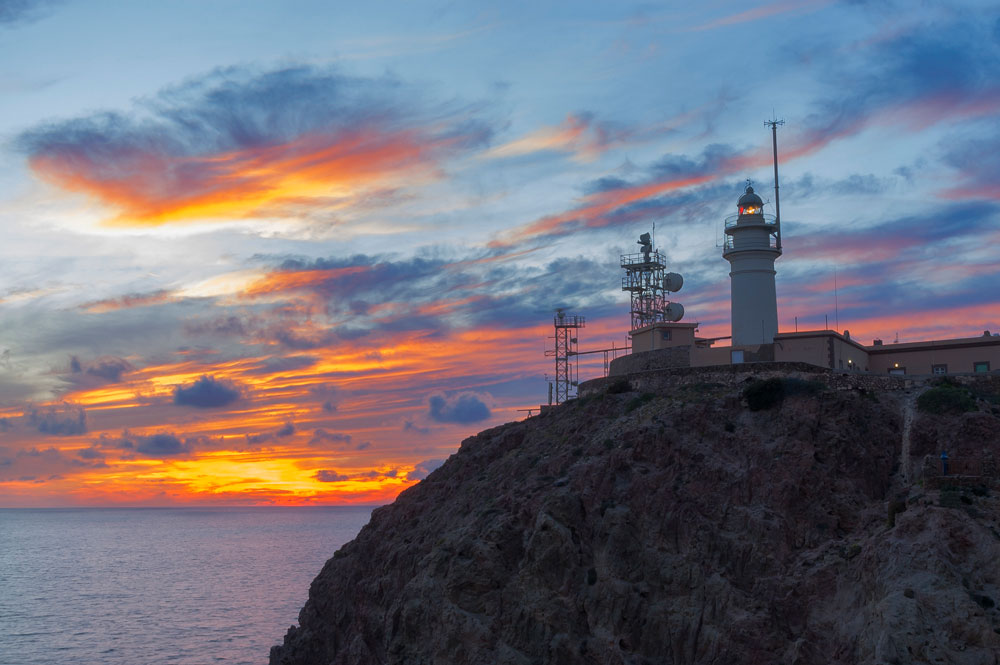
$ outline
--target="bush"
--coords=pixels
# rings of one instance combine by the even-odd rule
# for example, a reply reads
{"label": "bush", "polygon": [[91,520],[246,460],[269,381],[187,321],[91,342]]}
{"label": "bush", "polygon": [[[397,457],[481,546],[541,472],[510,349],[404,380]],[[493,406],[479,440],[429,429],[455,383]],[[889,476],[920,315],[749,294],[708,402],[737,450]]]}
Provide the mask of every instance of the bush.
{"label": "bush", "polygon": [[780,404],[785,397],[800,394],[816,394],[823,390],[823,384],[815,381],[809,381],[792,377],[776,377],[768,379],[755,381],[746,387],[743,394],[751,411],[756,411],[769,409]]}
{"label": "bush", "polygon": [[921,412],[935,414],[959,413],[977,410],[974,397],[968,389],[963,386],[942,382],[941,384],[926,391],[917,398],[917,407]]}

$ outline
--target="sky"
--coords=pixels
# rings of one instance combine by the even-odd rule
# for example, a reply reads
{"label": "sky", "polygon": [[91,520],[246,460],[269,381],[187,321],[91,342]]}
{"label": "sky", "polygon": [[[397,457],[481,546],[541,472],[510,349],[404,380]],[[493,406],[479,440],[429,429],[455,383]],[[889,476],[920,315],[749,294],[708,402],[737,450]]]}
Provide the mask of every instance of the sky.
{"label": "sky", "polygon": [[[214,0],[138,3],[121,0],[0,0],[0,506],[101,506],[382,504],[441,464],[468,435],[515,419],[547,400],[553,313],[557,306],[586,317],[581,351],[627,344],[628,298],[621,290],[620,254],[634,252],[639,234],[649,232],[685,285],[675,297],[704,338],[729,335],[729,267],[720,250],[723,224],[750,178],[773,214],[772,136],[764,121],[777,118],[784,255],[776,263],[780,330],[845,329],[863,343],[968,337],[1000,329],[1000,9],[994,2],[797,0],[683,3],[529,2],[368,2]],[[602,375],[600,353],[580,365],[581,380]]]}

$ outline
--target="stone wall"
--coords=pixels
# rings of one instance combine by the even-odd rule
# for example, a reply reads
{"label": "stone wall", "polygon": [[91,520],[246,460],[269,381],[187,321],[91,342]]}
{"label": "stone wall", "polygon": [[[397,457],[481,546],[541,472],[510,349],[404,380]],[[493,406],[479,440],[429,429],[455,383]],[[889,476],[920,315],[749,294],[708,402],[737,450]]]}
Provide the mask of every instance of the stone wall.
{"label": "stone wall", "polygon": [[609,367],[609,376],[623,376],[642,371],[653,371],[671,368],[679,368],[690,367],[690,359],[691,349],[690,345],[684,345],[629,354],[612,360]]}
{"label": "stone wall", "polygon": [[[627,381],[629,390],[644,392],[655,392],[667,386],[711,382],[729,387],[739,385],[755,379],[765,379],[775,376],[792,376],[820,382],[835,390],[896,391],[905,390],[921,384],[924,380],[901,376],[840,372],[802,362],[764,362],[700,367],[672,366],[664,364],[676,359],[666,355],[658,358],[655,354],[674,349],[665,349],[621,357],[612,363],[611,372],[608,377],[595,379],[581,383],[578,392],[580,397],[604,392],[611,386]],[[620,362],[633,358],[631,363]],[[653,364],[665,363],[657,367]]]}

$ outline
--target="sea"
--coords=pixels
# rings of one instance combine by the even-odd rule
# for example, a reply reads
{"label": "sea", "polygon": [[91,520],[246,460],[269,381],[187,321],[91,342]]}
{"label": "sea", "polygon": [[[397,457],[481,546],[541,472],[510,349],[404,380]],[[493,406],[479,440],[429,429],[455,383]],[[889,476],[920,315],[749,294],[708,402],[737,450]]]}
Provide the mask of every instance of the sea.
{"label": "sea", "polygon": [[370,518],[372,507],[269,507],[257,508],[105,509],[0,509],[0,665],[125,665],[266,664],[270,647],[280,642],[308,597],[308,586],[337,548],[352,539]]}

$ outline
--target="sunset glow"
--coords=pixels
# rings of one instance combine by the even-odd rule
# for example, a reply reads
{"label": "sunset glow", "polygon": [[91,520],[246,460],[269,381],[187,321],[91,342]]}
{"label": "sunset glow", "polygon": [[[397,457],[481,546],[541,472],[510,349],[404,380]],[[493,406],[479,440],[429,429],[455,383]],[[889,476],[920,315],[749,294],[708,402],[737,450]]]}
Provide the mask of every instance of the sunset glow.
{"label": "sunset glow", "polygon": [[[870,3],[785,0],[693,8],[586,4],[570,6],[407,3],[387,13],[362,8],[350,16],[309,1],[296,11],[251,2],[234,17],[219,7],[107,4],[28,2],[0,15],[4,46],[0,216],[5,234],[0,251],[0,506],[330,504],[383,504],[427,475],[474,433],[524,416],[547,400],[555,307],[588,318],[579,335],[581,351],[625,346],[630,315],[617,260],[647,231],[686,284],[677,297],[702,338],[730,335],[729,265],[721,256],[722,227],[750,178],[768,214],[775,214],[770,117],[786,120],[778,130],[783,255],[776,263],[780,331],[838,327],[862,342],[966,337],[1000,331],[999,240],[1000,15],[976,2],[951,2],[900,12]],[[603,356],[579,357],[581,379],[602,375]]]}

